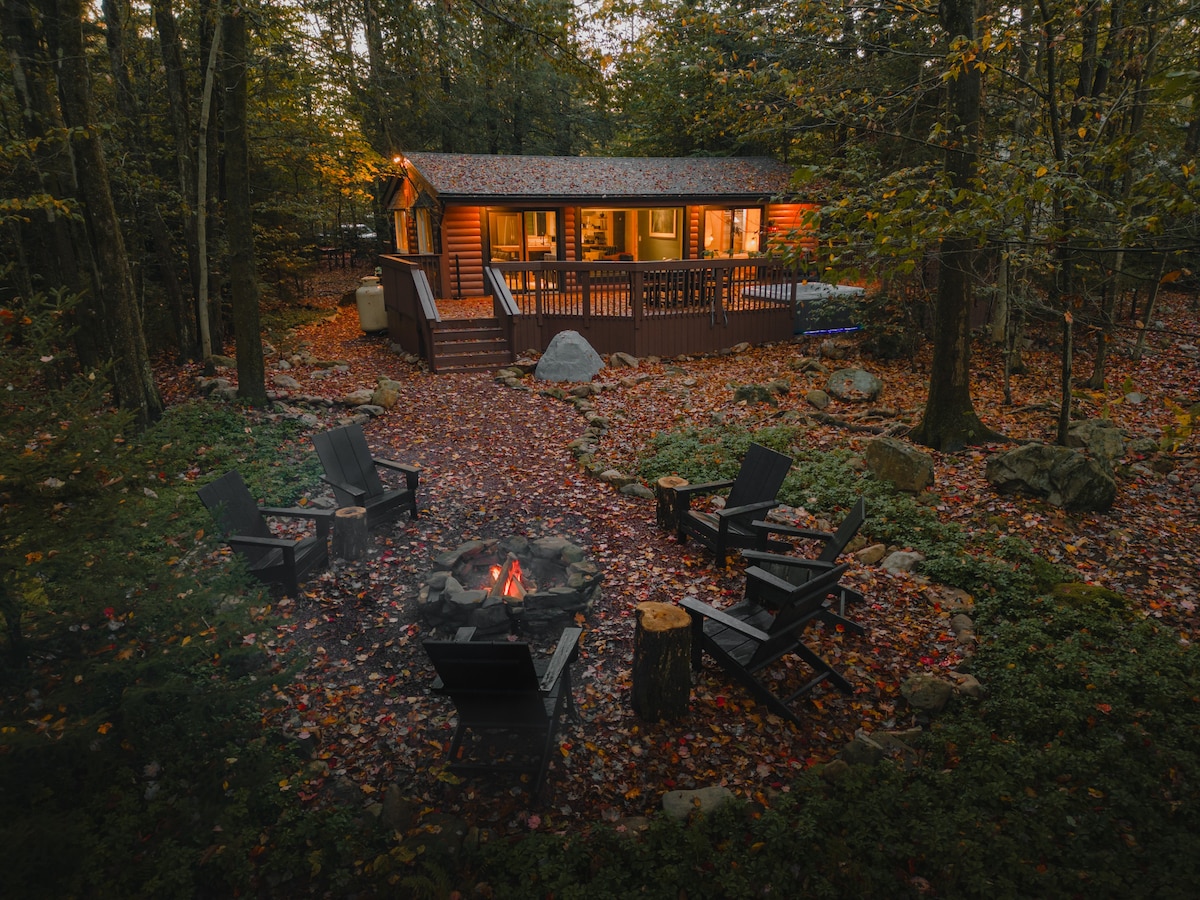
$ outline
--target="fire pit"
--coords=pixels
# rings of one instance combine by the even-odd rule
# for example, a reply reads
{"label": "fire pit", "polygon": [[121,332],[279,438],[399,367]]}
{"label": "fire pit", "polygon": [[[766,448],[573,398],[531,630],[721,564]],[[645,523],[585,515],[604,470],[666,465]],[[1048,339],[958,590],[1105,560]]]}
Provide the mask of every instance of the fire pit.
{"label": "fire pit", "polygon": [[562,537],[541,538],[531,541],[518,535],[506,539],[472,540],[438,557],[419,594],[419,609],[424,622],[435,628],[476,627],[478,636],[555,634],[591,609],[600,594],[601,572],[581,548]]}

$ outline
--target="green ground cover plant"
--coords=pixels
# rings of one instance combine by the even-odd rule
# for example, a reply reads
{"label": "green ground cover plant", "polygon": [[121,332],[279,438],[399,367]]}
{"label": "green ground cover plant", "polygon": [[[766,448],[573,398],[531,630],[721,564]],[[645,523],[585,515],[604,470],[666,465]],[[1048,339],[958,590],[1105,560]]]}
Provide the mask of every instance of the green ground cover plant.
{"label": "green ground cover plant", "polygon": [[[272,658],[243,638],[271,621],[271,596],[236,564],[216,571],[203,558],[214,545],[210,518],[195,496],[196,482],[237,466],[257,493],[291,504],[318,481],[311,453],[289,453],[301,435],[296,423],[251,417],[239,407],[198,402],[173,406],[158,424],[139,434],[105,406],[103,373],[55,371],[57,328],[68,305],[40,297],[3,321],[6,431],[0,447],[4,525],[0,557],[8,623],[0,680],[0,853],[5,891],[21,897],[217,897],[245,893],[264,877],[279,885],[312,878],[311,853],[321,852],[334,863],[348,826],[336,813],[301,813],[299,801],[278,789],[278,780],[299,765],[295,750],[260,727],[263,685],[287,676],[289,660]],[[269,844],[275,851],[261,866],[255,862]]]}
{"label": "green ground cover plant", "polygon": [[261,727],[264,685],[288,677],[290,661],[245,644],[242,636],[271,622],[271,598],[234,566],[215,575],[192,555],[190,538],[211,525],[194,496],[195,480],[237,465],[257,493],[291,503],[314,484],[294,425],[251,417],[238,408],[198,402],[176,406],[155,429],[110,444],[117,495],[96,497],[110,517],[114,538],[92,550],[90,530],[67,533],[53,557],[94,553],[93,574],[45,579],[43,595],[27,614],[28,666],[5,671],[6,708],[0,738],[0,835],[6,883],[29,897],[413,896],[576,897],[1057,897],[1189,897],[1200,867],[1197,783],[1200,687],[1194,652],[1153,620],[1137,617],[1119,594],[1080,589],[1016,538],[967,539],[910,498],[897,496],[833,455],[804,453],[791,427],[752,432],[726,428],[661,437],[644,461],[643,477],[676,472],[696,481],[728,477],[751,439],[796,456],[787,501],[832,514],[861,493],[869,498],[871,538],[914,533],[913,545],[929,554],[925,574],[971,586],[982,641],[971,668],[988,689],[982,700],[957,699],[928,729],[912,757],[854,769],[837,781],[809,772],[761,805],[738,803],[688,825],[657,817],[643,835],[600,824],[585,833],[539,834],[489,843],[452,857],[407,842],[344,811],[307,808],[278,784],[305,764],[297,748]]}

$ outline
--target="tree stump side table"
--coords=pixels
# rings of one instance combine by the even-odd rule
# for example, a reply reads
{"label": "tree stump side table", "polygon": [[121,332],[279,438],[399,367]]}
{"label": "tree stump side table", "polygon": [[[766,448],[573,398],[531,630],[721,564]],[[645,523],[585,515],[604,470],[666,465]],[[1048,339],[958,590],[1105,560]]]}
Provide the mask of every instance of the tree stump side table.
{"label": "tree stump side table", "polygon": [[360,560],[366,555],[368,543],[367,511],[364,507],[352,506],[337,509],[335,513],[331,549],[335,558],[347,560]]}
{"label": "tree stump side table", "polygon": [[687,612],[674,604],[657,602],[642,602],[635,607],[636,622],[632,685],[632,700],[634,712],[642,719],[650,721],[679,719],[687,714],[691,687],[690,655],[691,639],[691,619]]}
{"label": "tree stump side table", "polygon": [[676,488],[688,485],[688,480],[677,476],[665,476],[658,479],[655,485],[656,507],[656,524],[662,530],[671,533],[677,532],[678,518],[676,512]]}

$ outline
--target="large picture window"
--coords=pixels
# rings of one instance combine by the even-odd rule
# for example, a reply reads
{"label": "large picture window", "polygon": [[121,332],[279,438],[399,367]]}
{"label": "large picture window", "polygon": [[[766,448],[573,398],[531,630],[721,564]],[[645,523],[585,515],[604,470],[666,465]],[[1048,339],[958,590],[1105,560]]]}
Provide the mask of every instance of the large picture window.
{"label": "large picture window", "polygon": [[762,214],[761,208],[734,208],[730,209],[709,209],[705,211],[704,224],[703,249],[706,256],[728,257],[747,256],[758,253],[760,249]]}
{"label": "large picture window", "polygon": [[491,260],[499,262],[508,261],[538,261],[557,258],[558,236],[556,210],[519,211],[489,210],[488,215],[488,224]]}

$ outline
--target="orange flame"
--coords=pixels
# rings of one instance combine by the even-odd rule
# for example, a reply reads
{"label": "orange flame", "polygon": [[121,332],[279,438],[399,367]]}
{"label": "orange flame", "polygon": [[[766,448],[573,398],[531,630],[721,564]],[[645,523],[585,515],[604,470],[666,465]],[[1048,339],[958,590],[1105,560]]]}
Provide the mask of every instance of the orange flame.
{"label": "orange flame", "polygon": [[[513,557],[508,564],[508,572],[499,595],[519,600],[524,598],[526,591],[519,561]],[[491,582],[494,586],[503,571],[503,566],[493,565],[490,569]]]}

